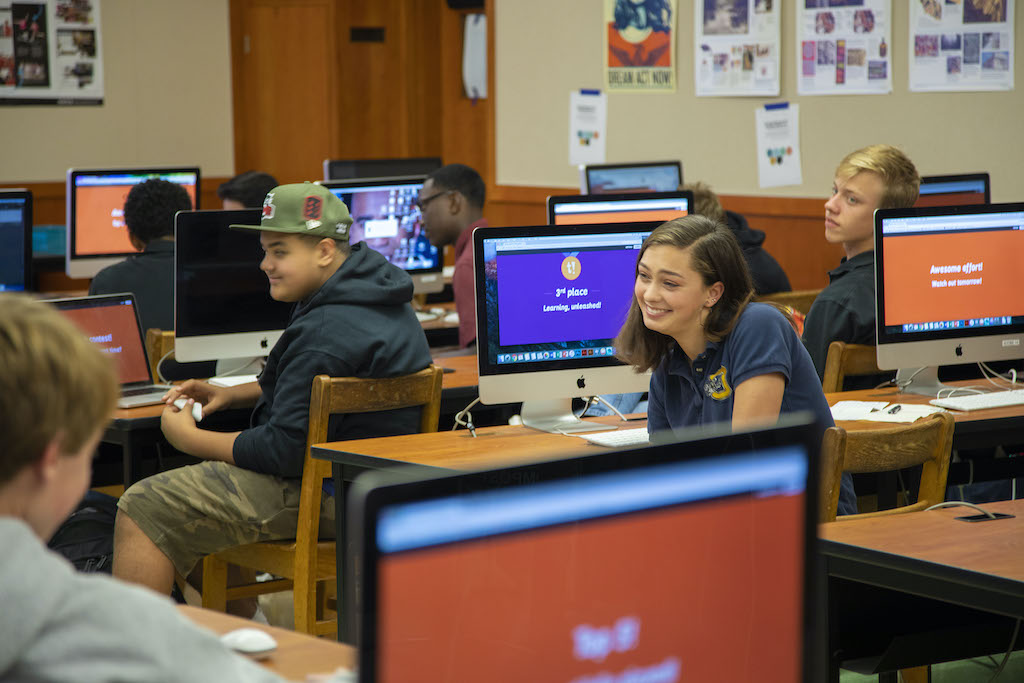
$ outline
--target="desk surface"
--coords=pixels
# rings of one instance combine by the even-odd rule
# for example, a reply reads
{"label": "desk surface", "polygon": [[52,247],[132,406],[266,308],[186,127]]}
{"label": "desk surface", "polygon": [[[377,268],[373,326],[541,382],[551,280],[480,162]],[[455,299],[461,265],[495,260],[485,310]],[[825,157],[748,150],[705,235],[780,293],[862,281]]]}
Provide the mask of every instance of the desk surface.
{"label": "desk surface", "polygon": [[[400,464],[458,470],[511,465],[544,459],[565,458],[598,453],[608,449],[593,444],[579,437],[547,433],[523,426],[499,426],[478,429],[475,439],[467,430],[450,431],[334,442],[314,446],[314,456],[340,463],[370,469],[379,469]],[[617,416],[589,419],[611,425],[623,425]],[[646,421],[632,421],[624,424],[625,428],[639,428],[646,426]]]}
{"label": "desk surface", "polygon": [[352,668],[356,661],[355,648],[332,641],[275,627],[258,624],[235,616],[200,608],[182,605],[178,607],[183,614],[197,624],[219,634],[243,627],[261,629],[272,635],[278,643],[278,648],[270,657],[260,662],[269,669],[290,680],[302,681],[310,674],[323,674],[332,673],[340,667]]}
{"label": "desk surface", "polygon": [[968,506],[824,524],[819,528],[823,554],[839,564],[836,575],[898,589],[913,594],[1018,617],[1024,617],[1024,499],[982,505],[988,511],[1015,514],[1015,518],[972,523],[956,520],[955,517],[976,514]]}

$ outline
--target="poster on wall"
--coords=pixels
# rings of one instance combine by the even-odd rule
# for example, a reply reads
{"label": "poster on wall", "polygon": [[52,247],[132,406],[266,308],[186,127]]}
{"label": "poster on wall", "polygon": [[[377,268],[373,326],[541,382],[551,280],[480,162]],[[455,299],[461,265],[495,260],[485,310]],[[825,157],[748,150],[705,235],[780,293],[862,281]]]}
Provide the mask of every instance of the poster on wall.
{"label": "poster on wall", "polygon": [[605,81],[607,91],[674,92],[676,88],[676,12],[677,0],[604,0],[604,27]]}
{"label": "poster on wall", "polygon": [[953,2],[938,0],[910,0],[910,12],[908,45],[909,63],[909,90],[914,91],[958,91],[1011,90],[1014,86],[1014,0],[960,0]]}
{"label": "poster on wall", "polygon": [[755,110],[759,186],[763,188],[802,184],[801,156],[799,141],[799,105],[787,103],[774,103]]}
{"label": "poster on wall", "polygon": [[0,0],[0,104],[17,105],[81,104],[98,105],[103,103],[103,80],[100,47],[100,31],[99,0],[39,0],[35,2],[7,2]]}
{"label": "poster on wall", "polygon": [[569,117],[569,148],[568,161],[570,165],[588,165],[605,163],[607,119],[607,95],[597,90],[584,89],[570,93]]}
{"label": "poster on wall", "polygon": [[886,94],[892,91],[891,26],[891,0],[798,0],[796,34],[798,38],[796,56],[798,91],[800,95],[868,94]]}
{"label": "poster on wall", "polygon": [[780,17],[780,0],[699,0],[694,3],[695,15],[695,83],[697,96],[777,96],[779,91]]}

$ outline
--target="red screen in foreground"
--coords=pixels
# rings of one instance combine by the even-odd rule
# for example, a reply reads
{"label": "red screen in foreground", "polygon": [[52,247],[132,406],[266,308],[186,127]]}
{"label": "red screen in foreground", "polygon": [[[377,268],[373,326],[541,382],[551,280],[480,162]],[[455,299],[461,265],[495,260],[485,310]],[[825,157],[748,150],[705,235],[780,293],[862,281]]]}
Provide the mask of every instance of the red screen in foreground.
{"label": "red screen in foreground", "polygon": [[1020,296],[1020,254],[1024,253],[1024,230],[1000,230],[956,233],[890,236],[883,239],[884,258],[885,326],[924,322],[1024,315],[1024,301]]}
{"label": "red screen in foreground", "polygon": [[803,495],[760,497],[747,496],[646,512],[382,557],[379,583],[378,681],[453,681],[594,683],[632,671],[643,681],[796,681],[800,678],[802,649]]}
{"label": "red screen in foreground", "polygon": [[85,332],[88,337],[102,350],[110,354],[116,359],[121,383],[150,381],[150,376],[145,354],[141,344],[134,309],[128,305],[110,305],[68,309],[61,311]]}

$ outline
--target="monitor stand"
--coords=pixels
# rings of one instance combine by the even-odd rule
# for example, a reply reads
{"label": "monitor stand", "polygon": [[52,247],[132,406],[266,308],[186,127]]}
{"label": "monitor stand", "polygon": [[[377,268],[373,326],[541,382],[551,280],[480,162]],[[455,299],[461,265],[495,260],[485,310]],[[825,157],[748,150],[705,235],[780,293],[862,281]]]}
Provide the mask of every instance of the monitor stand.
{"label": "monitor stand", "polygon": [[938,366],[926,366],[921,368],[910,368],[898,369],[895,380],[896,386],[900,388],[900,393],[910,393],[928,396],[936,399],[940,390],[951,390],[955,387],[942,384],[937,377]]}
{"label": "monitor stand", "polygon": [[259,374],[262,369],[265,360],[265,356],[256,356],[254,357],[230,358],[224,358],[216,360],[216,377],[253,375],[254,374]]}
{"label": "monitor stand", "polygon": [[545,432],[569,434],[573,433],[595,431],[605,431],[617,428],[613,425],[603,424],[583,421],[576,417],[572,410],[572,399],[554,399],[552,400],[542,400],[524,401],[520,413],[523,425]]}

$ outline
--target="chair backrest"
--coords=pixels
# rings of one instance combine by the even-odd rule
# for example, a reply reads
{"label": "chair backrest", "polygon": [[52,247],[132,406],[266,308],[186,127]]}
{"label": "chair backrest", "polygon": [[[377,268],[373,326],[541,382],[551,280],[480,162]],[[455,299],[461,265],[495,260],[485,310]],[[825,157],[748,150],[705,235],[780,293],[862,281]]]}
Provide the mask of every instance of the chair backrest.
{"label": "chair backrest", "polygon": [[844,379],[848,376],[858,376],[877,375],[884,372],[877,366],[876,347],[872,345],[848,344],[841,341],[833,341],[829,346],[826,358],[825,368],[822,383],[824,393],[839,392],[843,390]]}
{"label": "chair backrest", "polygon": [[312,382],[307,442],[301,487],[298,526],[298,530],[309,530],[309,534],[298,534],[296,541],[297,562],[315,563],[319,526],[319,515],[323,479],[331,475],[331,462],[313,458],[311,454],[312,445],[327,442],[330,415],[386,411],[422,405],[420,432],[436,432],[438,428],[443,372],[442,367],[432,364],[424,370],[407,375],[390,378],[342,378],[317,375]]}
{"label": "chair backrest", "polygon": [[174,347],[175,336],[173,330],[167,331],[156,328],[149,328],[146,332],[146,349],[152,375],[155,381],[158,381],[159,374],[157,369],[160,361],[169,353],[173,351]]}
{"label": "chair backrest", "polygon": [[804,290],[785,292],[778,292],[760,295],[756,300],[762,302],[772,302],[783,306],[787,306],[805,315],[808,313],[813,302],[822,290],[820,289]]}
{"label": "chair backrest", "polygon": [[[833,458],[840,458],[842,470],[853,473],[868,473],[892,471],[922,464],[921,480],[916,503],[890,510],[839,517],[838,521],[921,510],[945,500],[945,491],[952,446],[954,420],[950,414],[942,412],[909,424],[885,428],[848,431],[840,427],[828,428],[823,439],[823,462],[827,463]],[[835,520],[839,494],[838,482],[831,490],[828,510],[823,512],[823,521]]]}

